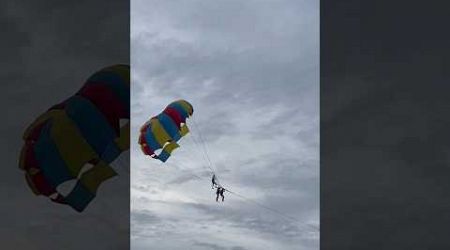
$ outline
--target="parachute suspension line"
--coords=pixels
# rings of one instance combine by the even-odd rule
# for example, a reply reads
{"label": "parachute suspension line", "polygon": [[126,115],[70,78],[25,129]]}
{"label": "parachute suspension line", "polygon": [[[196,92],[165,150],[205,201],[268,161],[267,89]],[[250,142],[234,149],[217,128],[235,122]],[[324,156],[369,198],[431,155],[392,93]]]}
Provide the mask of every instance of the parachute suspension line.
{"label": "parachute suspension line", "polygon": [[[196,150],[196,152],[200,154],[204,162],[200,161],[202,162],[202,167],[205,167],[208,172],[215,173],[209,168],[208,170],[208,163],[206,158],[205,157],[204,153],[202,153],[201,147],[199,145],[192,132],[188,135],[188,136],[195,146]],[[197,157],[199,157],[198,154]],[[206,163],[206,164],[203,163],[207,162]]]}
{"label": "parachute suspension line", "polygon": [[[216,173],[212,167],[212,164],[208,156],[208,154],[205,148],[204,144],[203,144],[200,146],[201,143],[199,141],[202,137],[201,138],[201,133],[199,128],[196,123],[194,119],[194,117],[192,117],[192,120],[194,124],[193,129],[194,127],[195,132],[191,133],[192,135],[192,139],[194,142],[196,146],[202,153],[202,155],[207,164],[206,164],[207,166],[214,175]],[[197,136],[196,134],[198,133],[198,138],[195,137]],[[203,140],[202,141],[203,143]]]}
{"label": "parachute suspension line", "polygon": [[204,152],[202,152],[202,150],[201,146],[200,146],[198,141],[195,137],[195,132],[191,132],[190,135],[191,140],[194,142],[196,148],[200,154],[200,156],[201,154],[204,161],[208,163],[206,158]]}
{"label": "parachute suspension line", "polygon": [[203,149],[204,153],[205,151],[206,158],[209,164],[208,166],[213,174],[215,175],[217,180],[218,184],[220,184],[219,179],[217,176],[216,171],[215,171],[212,163],[209,156],[206,146],[205,140],[204,140],[202,135],[199,129],[194,117],[193,116],[193,121],[195,129],[196,130],[198,131],[199,137],[202,143]]}
{"label": "parachute suspension line", "polygon": [[[201,155],[201,150],[200,152],[193,147],[183,147],[182,151],[183,150],[185,150],[189,159],[194,160],[196,162],[203,162],[204,158],[204,157],[199,156]],[[190,133],[183,138],[185,138],[190,137],[192,133]],[[193,142],[190,143],[193,144]],[[193,139],[188,139],[191,140]],[[202,159],[203,157],[203,161]]]}
{"label": "parachute suspension line", "polygon": [[277,210],[264,205],[252,199],[246,197],[230,190],[225,188],[224,188],[226,191],[237,196],[246,201],[254,204],[258,206],[274,213],[277,214],[285,219],[289,220],[290,221],[294,220],[295,221],[296,219],[281,212]]}
{"label": "parachute suspension line", "polygon": [[[289,222],[296,221],[297,219],[288,215],[285,214],[275,209],[262,204],[254,200],[244,196],[236,192],[229,190],[231,189],[224,188],[224,190],[240,198],[249,203],[253,203],[255,205],[272,212],[272,213],[276,214],[289,221]],[[185,172],[189,172],[190,175],[200,180],[205,179],[207,178],[200,176],[196,174],[191,171],[186,170]],[[173,163],[165,163],[171,165],[179,170],[185,171],[177,165]],[[318,229],[314,227],[314,229],[318,230]],[[219,182],[219,186],[221,186]]]}
{"label": "parachute suspension line", "polygon": [[[231,189],[224,188],[224,190],[239,197],[243,200],[258,206],[274,213],[278,215],[291,222],[291,221],[295,221],[298,220],[281,212],[277,210],[270,207],[264,205],[254,200],[244,196],[240,194],[230,190]],[[207,179],[206,178],[199,176],[189,171],[190,172],[189,174],[195,177],[200,180],[205,179]],[[170,163],[172,166],[180,170],[182,170],[179,166],[172,163]],[[218,183],[219,185],[220,187],[220,183]]]}
{"label": "parachute suspension line", "polygon": [[[204,169],[212,175],[215,175],[215,172],[210,168],[203,152],[202,154],[200,150],[200,152],[204,161],[201,164],[202,167],[204,167]],[[191,140],[196,141],[194,137],[191,138],[193,139]],[[219,183],[217,179],[216,177],[216,181],[219,185]],[[200,147],[197,148],[200,149]]]}
{"label": "parachute suspension line", "polygon": [[178,165],[174,163],[168,163],[166,162],[165,164],[170,166],[170,165],[175,168],[183,172],[189,172],[189,174],[197,178],[198,179],[205,179],[193,173],[191,172],[193,171],[185,170]]}

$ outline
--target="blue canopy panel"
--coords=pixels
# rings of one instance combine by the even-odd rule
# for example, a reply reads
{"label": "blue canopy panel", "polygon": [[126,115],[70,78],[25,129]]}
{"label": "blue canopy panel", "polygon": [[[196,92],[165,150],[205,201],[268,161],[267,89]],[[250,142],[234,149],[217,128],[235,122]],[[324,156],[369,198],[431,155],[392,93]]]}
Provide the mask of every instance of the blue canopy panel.
{"label": "blue canopy panel", "polygon": [[76,125],[87,142],[92,146],[94,150],[99,156],[106,157],[107,160],[112,160],[110,159],[117,155],[120,150],[115,143],[116,134],[113,128],[112,128],[107,120],[99,110],[89,101],[80,96],[72,96],[67,102],[65,109],[67,114]]}
{"label": "blue canopy panel", "polygon": [[64,198],[64,201],[76,210],[80,212],[84,210],[91,201],[95,198],[95,194],[91,192],[78,181],[76,185],[69,195]]}
{"label": "blue canopy panel", "polygon": [[178,141],[181,137],[179,130],[177,126],[173,120],[167,115],[164,113],[162,113],[157,116],[157,117],[162,126],[167,133],[173,140]]}
{"label": "blue canopy panel", "polygon": [[104,152],[100,157],[102,160],[108,163],[110,163],[114,161],[121,153],[121,151],[119,147],[118,147],[116,143],[110,143],[106,148]]}
{"label": "blue canopy panel", "polygon": [[156,140],[156,139],[153,134],[151,128],[151,126],[148,126],[145,133],[145,137],[146,143],[153,152],[163,147],[159,144]]}
{"label": "blue canopy panel", "polygon": [[162,162],[166,162],[167,160],[170,156],[171,155],[167,152],[163,150],[160,154],[159,156],[158,154],[158,159],[162,161]]}
{"label": "blue canopy panel", "polygon": [[76,176],[73,176],[65,162],[60,155],[56,145],[51,138],[51,120],[42,128],[40,135],[37,140],[34,146],[35,157],[42,172],[49,184],[54,188],[66,181],[76,178]]}
{"label": "blue canopy panel", "polygon": [[174,141],[170,141],[172,142],[167,143],[164,147],[161,153],[158,156],[158,160],[159,158],[162,162],[166,162],[167,160],[171,155],[172,151],[179,147],[179,145]]}

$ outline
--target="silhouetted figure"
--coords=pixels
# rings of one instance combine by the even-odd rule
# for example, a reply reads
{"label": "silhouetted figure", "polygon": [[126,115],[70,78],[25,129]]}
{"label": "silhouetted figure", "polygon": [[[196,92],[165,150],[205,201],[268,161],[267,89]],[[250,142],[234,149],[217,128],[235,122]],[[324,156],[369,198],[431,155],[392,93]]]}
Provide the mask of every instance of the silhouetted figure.
{"label": "silhouetted figure", "polygon": [[214,173],[212,177],[212,188],[213,190],[215,186],[218,186],[216,182],[216,178]]}
{"label": "silhouetted figure", "polygon": [[220,189],[219,193],[222,198],[222,203],[224,200],[224,193],[225,189],[224,188],[220,188]]}
{"label": "silhouetted figure", "polygon": [[217,187],[216,192],[216,201],[217,203],[219,198],[220,192],[221,187]]}

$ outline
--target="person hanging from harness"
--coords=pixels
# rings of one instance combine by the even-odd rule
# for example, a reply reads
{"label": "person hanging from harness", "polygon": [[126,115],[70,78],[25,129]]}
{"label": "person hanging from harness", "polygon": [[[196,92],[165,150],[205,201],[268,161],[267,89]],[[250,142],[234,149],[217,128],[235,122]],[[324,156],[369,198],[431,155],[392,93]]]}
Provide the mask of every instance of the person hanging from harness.
{"label": "person hanging from harness", "polygon": [[213,188],[218,187],[218,185],[216,181],[216,177],[214,173],[213,175],[212,178],[212,189],[215,189]]}
{"label": "person hanging from harness", "polygon": [[218,202],[219,198],[220,195],[222,198],[222,203],[224,200],[224,193],[225,189],[224,188],[219,186],[218,188],[217,186],[216,195],[216,202]]}
{"label": "person hanging from harness", "polygon": [[224,192],[225,190],[222,186],[220,190],[220,195],[222,198],[222,202],[224,202]]}

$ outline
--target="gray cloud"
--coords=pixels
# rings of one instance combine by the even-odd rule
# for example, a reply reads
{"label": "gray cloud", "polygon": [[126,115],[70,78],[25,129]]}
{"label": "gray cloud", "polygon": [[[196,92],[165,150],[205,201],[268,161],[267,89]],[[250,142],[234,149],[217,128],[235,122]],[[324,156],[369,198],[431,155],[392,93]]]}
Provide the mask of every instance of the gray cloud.
{"label": "gray cloud", "polygon": [[196,248],[194,249],[203,249],[220,250],[226,250],[227,248],[216,244],[204,242],[196,242],[192,245]]}
{"label": "gray cloud", "polygon": [[[165,165],[143,156],[137,144],[132,144],[132,201],[131,210],[150,214],[168,222],[160,229],[168,233],[150,239],[136,238],[132,244],[132,249],[143,249],[150,246],[154,249],[174,249],[180,248],[209,249],[318,249],[319,196],[319,18],[318,2],[310,1],[280,1],[276,2],[242,1],[211,2],[199,1],[181,2],[134,1],[132,5],[131,46],[133,71],[132,112],[132,142],[137,140],[137,130],[151,115],[159,113],[171,101],[182,97],[194,105],[194,118],[187,121],[192,132],[180,141],[180,146]],[[215,191],[211,189],[209,160],[223,185],[245,196],[247,200],[226,192],[225,203],[215,203]],[[151,235],[157,234],[159,224],[134,221],[131,227],[136,236],[145,233]],[[290,220],[256,205],[250,199],[295,218]]]}

